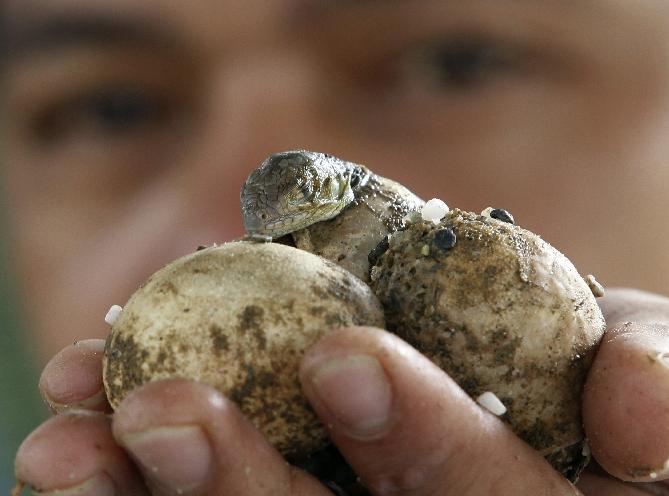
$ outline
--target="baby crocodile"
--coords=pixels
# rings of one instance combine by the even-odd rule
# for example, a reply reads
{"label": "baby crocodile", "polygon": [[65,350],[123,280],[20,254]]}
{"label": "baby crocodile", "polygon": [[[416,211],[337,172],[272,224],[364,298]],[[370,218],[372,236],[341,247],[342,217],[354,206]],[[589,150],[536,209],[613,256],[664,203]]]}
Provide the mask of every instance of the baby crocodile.
{"label": "baby crocodile", "polygon": [[255,170],[249,176],[241,190],[241,205],[246,234],[265,236],[276,238],[319,222],[330,219],[336,216],[356,199],[356,194],[369,180],[373,174],[366,167],[325,154],[303,150],[296,150],[272,154]]}

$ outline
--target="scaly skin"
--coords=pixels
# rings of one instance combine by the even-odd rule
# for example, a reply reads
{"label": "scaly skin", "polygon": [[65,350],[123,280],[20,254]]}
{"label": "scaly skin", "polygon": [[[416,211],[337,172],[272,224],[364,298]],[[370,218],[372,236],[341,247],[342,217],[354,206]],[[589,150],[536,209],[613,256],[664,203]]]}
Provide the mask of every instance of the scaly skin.
{"label": "scaly skin", "polygon": [[275,153],[269,157],[255,170],[249,176],[241,190],[241,205],[245,227],[247,234],[276,238],[319,222],[333,218],[356,199],[356,192],[369,181],[372,173],[363,166],[342,160],[326,154],[302,150]]}

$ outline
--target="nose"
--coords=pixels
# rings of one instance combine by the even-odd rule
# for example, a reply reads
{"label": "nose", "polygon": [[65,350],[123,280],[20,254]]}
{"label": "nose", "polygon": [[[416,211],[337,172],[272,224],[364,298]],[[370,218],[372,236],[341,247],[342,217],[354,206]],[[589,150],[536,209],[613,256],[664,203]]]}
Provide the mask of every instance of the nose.
{"label": "nose", "polygon": [[[307,158],[304,151],[316,136],[321,136],[319,128],[320,118],[314,110],[318,83],[316,70],[308,55],[300,51],[292,51],[285,47],[274,51],[268,51],[237,58],[231,67],[224,67],[221,75],[215,79],[216,86],[211,96],[210,131],[214,133],[212,145],[221,149],[225,146],[226,155],[232,154],[244,165],[247,173],[269,155],[279,152],[276,158]],[[233,137],[235,142],[228,140],[226,145],[222,140],[223,135]]]}
{"label": "nose", "polygon": [[197,244],[205,244],[233,239],[243,234],[245,224],[253,228],[261,221],[242,214],[240,207],[240,190],[250,172],[259,166],[266,157],[281,150],[293,150],[273,156],[271,160],[286,160],[301,164],[309,158],[301,149],[315,147],[317,138],[326,135],[317,128],[318,119],[315,112],[314,73],[307,57],[282,47],[283,52],[257,49],[256,53],[239,53],[235,59],[218,62],[217,69],[209,78],[196,131],[183,155],[183,162],[171,180],[174,188],[180,191],[182,213],[180,223],[188,226],[189,238],[197,237]]}
{"label": "nose", "polygon": [[[320,131],[313,109],[315,83],[313,71],[307,58],[299,53],[278,53],[266,52],[239,58],[222,64],[220,74],[212,77],[212,89],[209,94],[200,132],[195,145],[183,178],[183,189],[189,197],[193,212],[192,217],[213,238],[212,242],[239,236],[243,233],[239,201],[240,189],[251,170],[259,166],[265,157],[274,162],[284,160],[294,164],[302,164],[309,160],[309,154],[300,149],[316,146],[317,138],[326,134]],[[246,228],[258,226],[259,219],[244,214]],[[287,149],[292,151],[275,153]]]}

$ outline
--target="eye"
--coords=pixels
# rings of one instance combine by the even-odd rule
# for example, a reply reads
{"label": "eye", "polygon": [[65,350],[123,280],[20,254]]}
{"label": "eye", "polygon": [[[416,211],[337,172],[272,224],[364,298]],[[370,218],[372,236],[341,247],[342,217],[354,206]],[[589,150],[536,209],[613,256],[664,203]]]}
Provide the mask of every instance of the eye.
{"label": "eye", "polygon": [[260,215],[260,219],[264,221],[265,220],[267,220],[268,216],[266,213],[261,213]]}
{"label": "eye", "polygon": [[419,45],[412,51],[405,54],[404,69],[418,72],[419,77],[421,72],[436,83],[449,88],[464,90],[473,88],[493,82],[500,77],[523,69],[524,63],[527,56],[519,47],[499,41],[488,39],[480,39],[463,37],[444,41],[437,41]]}
{"label": "eye", "polygon": [[300,191],[302,195],[304,200],[310,200],[313,195],[313,190],[311,182],[307,181],[302,183],[299,186],[299,191]]}
{"label": "eye", "polygon": [[117,136],[130,134],[136,130],[145,128],[165,120],[169,114],[169,103],[159,94],[148,89],[129,86],[121,86],[98,89],[78,94],[61,102],[56,102],[36,116],[32,125],[34,137],[46,143],[76,135],[92,134],[104,136]]}
{"label": "eye", "polygon": [[360,184],[361,178],[359,174],[354,173],[351,178],[350,182],[350,186],[353,188],[355,188]]}

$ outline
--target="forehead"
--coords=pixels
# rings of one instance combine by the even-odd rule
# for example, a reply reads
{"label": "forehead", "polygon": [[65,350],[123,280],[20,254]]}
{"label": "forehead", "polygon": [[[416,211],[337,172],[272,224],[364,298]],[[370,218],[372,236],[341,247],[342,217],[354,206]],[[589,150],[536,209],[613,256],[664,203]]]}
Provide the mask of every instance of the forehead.
{"label": "forehead", "polygon": [[90,30],[108,30],[112,27],[126,30],[126,35],[156,27],[174,37],[182,38],[188,42],[206,46],[217,45],[228,40],[238,40],[247,38],[251,32],[256,39],[264,33],[269,36],[297,12],[317,2],[309,0],[187,0],[87,0],[83,3],[79,0],[7,0],[6,9],[9,41],[13,44],[24,44],[31,41],[23,38],[34,38],[59,29],[63,31],[81,29],[84,24],[89,23]]}

